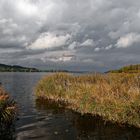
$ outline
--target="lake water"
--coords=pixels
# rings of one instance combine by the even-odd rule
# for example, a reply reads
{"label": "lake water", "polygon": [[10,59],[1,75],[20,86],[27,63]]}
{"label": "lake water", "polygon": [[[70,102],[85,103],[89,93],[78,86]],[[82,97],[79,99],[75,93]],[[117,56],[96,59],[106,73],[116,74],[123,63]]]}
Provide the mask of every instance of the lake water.
{"label": "lake water", "polygon": [[48,73],[0,73],[0,80],[5,88],[9,93],[17,102],[19,106],[19,119],[16,124],[16,130],[15,134],[16,140],[140,140],[140,129],[133,128],[116,125],[117,124],[106,123],[99,118],[94,118],[90,116],[81,116],[80,114],[72,112],[72,111],[57,107],[57,105],[51,103],[41,104],[36,102],[34,94],[34,88],[38,81],[45,75]]}

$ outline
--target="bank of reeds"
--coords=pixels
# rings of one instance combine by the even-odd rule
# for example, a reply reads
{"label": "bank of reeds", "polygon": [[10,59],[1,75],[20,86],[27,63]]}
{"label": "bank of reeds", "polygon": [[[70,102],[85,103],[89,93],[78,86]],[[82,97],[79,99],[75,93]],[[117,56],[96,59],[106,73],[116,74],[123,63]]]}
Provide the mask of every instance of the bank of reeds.
{"label": "bank of reeds", "polygon": [[65,103],[66,107],[83,114],[89,113],[93,115],[94,116],[100,116],[105,120],[115,122],[117,122],[121,124],[126,124],[133,125],[137,127],[140,127],[140,75],[138,74],[125,74],[121,73],[115,74],[93,74],[89,75],[73,76],[72,74],[59,73],[55,74],[49,75],[40,80],[37,86],[36,87],[36,95],[38,99],[48,99],[56,101],[56,102]]}

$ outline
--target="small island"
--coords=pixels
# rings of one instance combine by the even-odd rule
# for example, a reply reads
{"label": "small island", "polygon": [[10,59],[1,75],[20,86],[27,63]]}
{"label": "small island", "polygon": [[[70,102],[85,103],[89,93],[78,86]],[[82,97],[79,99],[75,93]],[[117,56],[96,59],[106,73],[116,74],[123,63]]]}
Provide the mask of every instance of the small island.
{"label": "small island", "polygon": [[[67,108],[82,114],[90,114],[94,116],[98,116],[102,117],[106,121],[110,121],[115,123],[122,124],[132,125],[140,128],[140,78],[139,67],[136,69],[131,66],[131,73],[128,65],[127,70],[121,72],[117,70],[115,72],[111,71],[105,74],[98,74],[100,73],[81,75],[75,75],[67,73],[58,73],[49,75],[40,80],[36,88],[35,94],[36,92],[37,101],[43,102],[52,101],[57,103]],[[121,68],[126,70],[126,68]]]}

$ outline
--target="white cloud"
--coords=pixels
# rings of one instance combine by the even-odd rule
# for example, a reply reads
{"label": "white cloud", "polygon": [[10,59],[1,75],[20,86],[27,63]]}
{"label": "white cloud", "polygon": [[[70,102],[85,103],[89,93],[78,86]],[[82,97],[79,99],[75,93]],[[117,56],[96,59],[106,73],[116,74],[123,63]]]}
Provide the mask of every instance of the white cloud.
{"label": "white cloud", "polygon": [[44,62],[50,61],[55,62],[65,62],[73,60],[75,57],[75,55],[67,54],[61,54],[63,55],[55,56],[49,56],[41,57],[41,60]]}
{"label": "white cloud", "polygon": [[88,39],[82,43],[81,46],[94,46],[94,41],[92,39]]}
{"label": "white cloud", "polygon": [[112,45],[108,45],[110,46],[105,47],[105,50],[109,50],[114,47]]}
{"label": "white cloud", "polygon": [[18,2],[17,0],[17,10],[23,14],[29,16],[37,14],[38,10],[36,6],[34,6],[36,5],[32,3],[31,4],[29,0],[25,0],[23,1],[19,0]]}
{"label": "white cloud", "polygon": [[67,57],[61,56],[63,57],[53,58],[54,57],[45,59],[43,61],[45,60],[46,63],[46,61],[59,62],[66,62],[72,60],[72,57]]}
{"label": "white cloud", "polygon": [[93,50],[96,52],[97,52],[101,50],[102,49],[98,47]]}
{"label": "white cloud", "polygon": [[62,35],[57,35],[53,33],[43,33],[38,39],[29,46],[27,48],[35,50],[46,49],[50,49],[65,46],[63,45],[67,45],[67,42],[70,40],[71,36],[70,34]]}
{"label": "white cloud", "polygon": [[68,49],[73,50],[77,48],[88,46],[95,46],[95,44],[93,40],[92,39],[88,39],[83,42],[82,43],[78,42],[75,41],[71,43],[68,47]]}
{"label": "white cloud", "polygon": [[140,34],[132,33],[130,33],[122,37],[117,41],[116,46],[119,48],[126,48],[133,45],[134,43],[139,42],[140,42]]}
{"label": "white cloud", "polygon": [[73,50],[79,46],[80,44],[81,43],[75,41],[71,43],[68,47],[68,49]]}
{"label": "white cloud", "polygon": [[72,60],[73,56],[63,56],[61,57],[57,60],[65,62],[68,61]]}

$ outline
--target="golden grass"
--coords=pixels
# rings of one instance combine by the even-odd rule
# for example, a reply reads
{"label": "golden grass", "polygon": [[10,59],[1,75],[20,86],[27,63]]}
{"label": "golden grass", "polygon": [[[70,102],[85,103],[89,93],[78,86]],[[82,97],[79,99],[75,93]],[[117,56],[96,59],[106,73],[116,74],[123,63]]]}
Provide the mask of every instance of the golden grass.
{"label": "golden grass", "polygon": [[36,87],[36,95],[38,99],[50,99],[55,101],[59,101],[67,103],[67,108],[69,108],[75,111],[79,112],[83,114],[85,113],[89,113],[95,116],[96,115],[103,117],[103,119],[123,124],[127,124],[137,126],[135,127],[140,127],[140,75],[138,74],[124,74],[120,73],[116,74],[95,74],[78,76],[74,76],[71,74],[61,73],[57,73],[55,74],[49,75],[45,77],[40,81]]}

